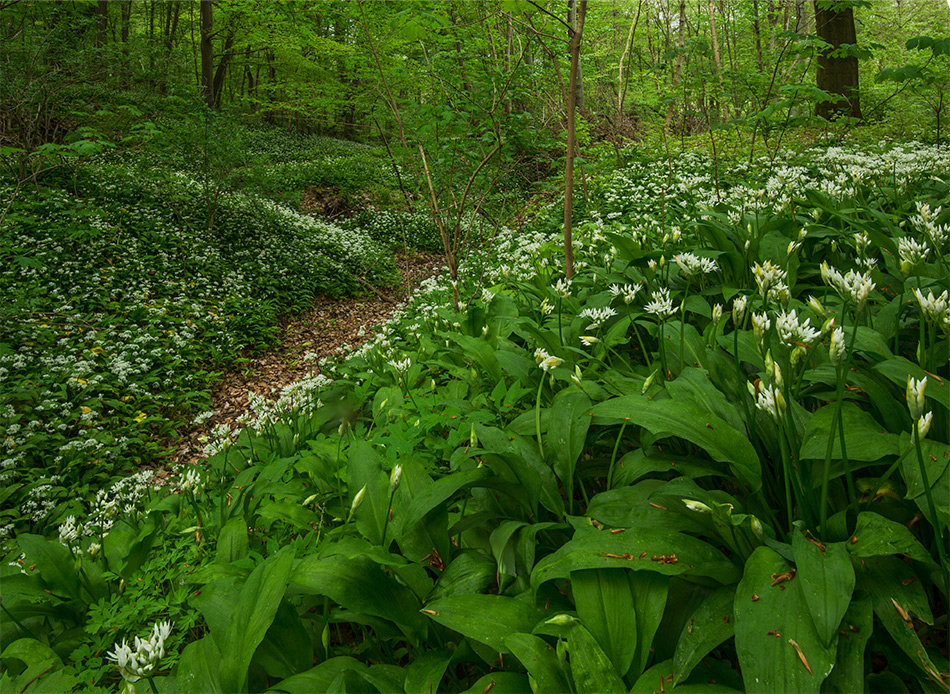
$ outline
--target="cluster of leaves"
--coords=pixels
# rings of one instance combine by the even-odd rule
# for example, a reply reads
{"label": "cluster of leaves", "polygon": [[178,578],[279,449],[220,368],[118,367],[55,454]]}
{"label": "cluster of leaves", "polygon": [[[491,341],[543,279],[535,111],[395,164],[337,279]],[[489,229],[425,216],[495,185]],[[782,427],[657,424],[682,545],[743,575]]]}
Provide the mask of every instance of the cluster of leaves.
{"label": "cluster of leaves", "polygon": [[[707,161],[686,156],[670,168],[642,161],[597,186],[577,246],[580,270],[571,283],[558,277],[558,239],[543,213],[531,232],[502,231],[489,266],[470,264],[470,275],[489,282],[460,312],[445,307],[451,287],[434,288],[350,358],[328,365],[309,395],[241,432],[222,432],[217,451],[201,466],[183,472],[175,494],[123,502],[126,486],[102,497],[116,525],[101,540],[62,534],[65,544],[21,534],[16,549],[24,554],[4,595],[7,676],[20,689],[46,668],[42,681],[115,683],[98,659],[84,669],[91,636],[77,646],[77,628],[99,636],[109,614],[116,638],[144,635],[151,619],[174,618],[178,650],[145,677],[159,691],[657,691],[909,691],[946,686],[947,531],[950,490],[950,390],[940,376],[948,363],[947,238],[950,225],[950,161],[940,150],[911,146],[877,152],[828,149],[755,177],[753,169],[722,172],[713,191]],[[197,570],[177,572],[188,591],[164,587],[144,618],[121,613],[125,600],[106,597],[133,584],[170,544]],[[646,223],[659,198],[667,201],[659,222]]]}

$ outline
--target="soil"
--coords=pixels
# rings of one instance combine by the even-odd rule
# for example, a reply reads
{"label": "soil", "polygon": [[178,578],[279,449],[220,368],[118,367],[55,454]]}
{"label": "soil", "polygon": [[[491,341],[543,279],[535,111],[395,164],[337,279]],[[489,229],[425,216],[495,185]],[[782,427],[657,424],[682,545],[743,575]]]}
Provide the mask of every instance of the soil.
{"label": "soil", "polygon": [[[234,429],[236,420],[248,409],[248,391],[275,400],[282,388],[297,380],[319,373],[319,359],[334,354],[341,343],[356,348],[373,337],[375,327],[385,322],[401,302],[408,298],[423,280],[438,274],[444,263],[440,254],[411,252],[396,254],[395,261],[402,275],[402,286],[369,293],[360,297],[337,299],[317,296],[308,311],[285,320],[282,326],[279,346],[257,356],[251,356],[238,366],[224,373],[212,391],[213,416],[201,425],[190,424],[180,437],[178,448],[172,459],[175,463],[195,463],[203,457],[201,438],[208,435],[214,426],[225,424]],[[304,354],[312,354],[316,357],[304,362]],[[359,337],[360,328],[365,328],[365,333]]]}

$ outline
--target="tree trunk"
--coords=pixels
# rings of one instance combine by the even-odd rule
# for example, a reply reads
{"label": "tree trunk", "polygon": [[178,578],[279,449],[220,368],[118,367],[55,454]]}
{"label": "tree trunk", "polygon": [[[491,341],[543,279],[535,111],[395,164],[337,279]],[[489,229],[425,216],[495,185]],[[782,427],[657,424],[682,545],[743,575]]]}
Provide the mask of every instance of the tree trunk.
{"label": "tree trunk", "polygon": [[758,0],[753,0],[753,20],[752,22],[756,48],[756,54],[758,71],[762,73],[764,68],[759,17]]}
{"label": "tree trunk", "polygon": [[220,107],[223,90],[224,81],[231,58],[233,54],[232,50],[235,38],[235,31],[233,28],[229,33],[225,40],[223,51],[214,74],[212,85],[212,106],[216,109]]}
{"label": "tree trunk", "polygon": [[[580,63],[578,53],[578,63],[576,67],[576,79],[572,78],[572,87],[575,93],[575,105],[578,112],[586,114],[585,94],[582,67]],[[572,36],[582,33],[582,25],[583,19],[579,17],[578,0],[569,0],[569,12],[571,31]]]}
{"label": "tree trunk", "polygon": [[565,276],[569,279],[573,276],[574,268],[572,238],[573,186],[573,168],[575,152],[575,112],[576,108],[577,84],[579,75],[580,49],[583,30],[587,9],[587,0],[573,0],[577,5],[577,20],[573,30],[570,47],[571,59],[571,64],[568,93],[567,124],[567,136],[565,182],[564,226],[565,270]]}
{"label": "tree trunk", "polygon": [[96,38],[96,47],[99,48],[105,46],[107,40],[108,18],[109,13],[107,0],[98,0],[96,11],[96,23],[97,27]]}
{"label": "tree trunk", "polygon": [[818,53],[816,85],[819,89],[842,97],[835,101],[828,100],[817,102],[815,111],[816,115],[827,119],[836,116],[844,116],[862,119],[859,100],[859,64],[856,56],[837,57],[830,55],[843,44],[857,44],[853,9],[841,7],[833,9],[835,4],[829,0],[814,0],[817,36],[831,46]]}
{"label": "tree trunk", "polygon": [[724,84],[717,31],[715,20],[715,13],[713,0],[708,0],[707,8],[713,54],[719,91],[716,101],[721,105],[723,118],[727,121],[729,117],[727,103],[724,99]]}
{"label": "tree trunk", "polygon": [[[674,72],[671,87],[672,92],[679,83],[683,72],[683,54],[685,47],[685,41],[687,21],[686,16],[686,0],[680,0],[679,4],[678,27],[678,49],[676,57]],[[668,108],[665,123],[665,128],[669,130],[673,115],[674,105],[672,102]],[[683,106],[685,110],[685,102]]]}
{"label": "tree trunk", "polygon": [[209,108],[214,108],[215,104],[213,87],[214,83],[214,66],[213,62],[214,56],[212,40],[213,20],[212,0],[200,0],[200,44],[201,66],[201,78],[202,92]]}

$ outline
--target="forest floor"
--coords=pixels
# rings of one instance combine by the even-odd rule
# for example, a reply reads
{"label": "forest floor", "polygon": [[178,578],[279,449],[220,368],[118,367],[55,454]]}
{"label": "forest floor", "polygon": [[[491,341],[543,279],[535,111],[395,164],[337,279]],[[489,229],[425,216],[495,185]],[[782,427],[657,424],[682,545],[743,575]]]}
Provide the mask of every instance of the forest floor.
{"label": "forest floor", "polygon": [[[344,344],[350,349],[358,347],[373,337],[376,327],[384,323],[392,314],[419,286],[422,281],[438,274],[443,265],[442,254],[409,251],[396,253],[395,260],[401,275],[401,283],[398,287],[354,297],[339,299],[317,296],[308,311],[286,319],[282,325],[278,346],[258,355],[248,357],[243,363],[226,371],[211,392],[213,416],[200,424],[193,423],[179,433],[178,447],[170,462],[177,464],[194,463],[203,458],[203,438],[208,436],[213,428],[223,424],[233,429],[238,427],[237,421],[249,408],[249,393],[276,400],[282,388],[298,380],[319,374],[319,363],[322,358],[331,356]],[[165,470],[158,472],[160,478],[165,476]]]}

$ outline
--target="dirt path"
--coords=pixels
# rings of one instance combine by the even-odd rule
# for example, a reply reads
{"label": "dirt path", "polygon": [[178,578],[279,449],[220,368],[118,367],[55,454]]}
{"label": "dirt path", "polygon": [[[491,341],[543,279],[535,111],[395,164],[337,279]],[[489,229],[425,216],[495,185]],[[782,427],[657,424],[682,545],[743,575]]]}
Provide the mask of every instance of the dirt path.
{"label": "dirt path", "polygon": [[[331,356],[342,343],[355,348],[373,337],[375,327],[385,322],[397,306],[374,294],[358,298],[336,299],[316,297],[310,310],[286,322],[282,329],[279,346],[249,360],[224,374],[212,391],[213,416],[203,423],[190,425],[182,434],[178,449],[173,456],[173,463],[193,463],[202,458],[203,438],[208,436],[212,428],[223,424],[233,428],[237,419],[248,410],[248,391],[275,400],[282,388],[297,380],[320,373],[318,363],[321,358]],[[442,255],[410,252],[396,255],[396,262],[403,275],[402,285],[395,290],[387,289],[387,295],[398,303],[407,299],[422,281],[438,273],[443,264]]]}

